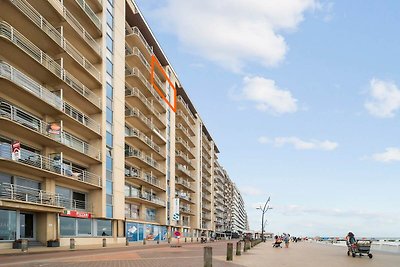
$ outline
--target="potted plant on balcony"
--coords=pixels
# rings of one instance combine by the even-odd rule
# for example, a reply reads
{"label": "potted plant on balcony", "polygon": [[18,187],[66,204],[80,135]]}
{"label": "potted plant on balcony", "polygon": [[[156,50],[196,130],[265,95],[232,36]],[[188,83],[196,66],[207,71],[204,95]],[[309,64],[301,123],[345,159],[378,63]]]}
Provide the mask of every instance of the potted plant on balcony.
{"label": "potted plant on balcony", "polygon": [[60,247],[60,243],[59,239],[51,239],[53,240],[48,240],[47,243],[47,247]]}

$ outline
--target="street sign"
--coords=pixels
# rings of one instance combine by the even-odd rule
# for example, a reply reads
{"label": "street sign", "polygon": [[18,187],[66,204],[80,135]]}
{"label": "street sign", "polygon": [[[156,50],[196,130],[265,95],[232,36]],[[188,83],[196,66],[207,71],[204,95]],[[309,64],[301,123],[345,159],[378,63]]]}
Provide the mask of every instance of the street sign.
{"label": "street sign", "polygon": [[175,237],[179,238],[181,235],[181,233],[179,231],[175,231],[174,233]]}

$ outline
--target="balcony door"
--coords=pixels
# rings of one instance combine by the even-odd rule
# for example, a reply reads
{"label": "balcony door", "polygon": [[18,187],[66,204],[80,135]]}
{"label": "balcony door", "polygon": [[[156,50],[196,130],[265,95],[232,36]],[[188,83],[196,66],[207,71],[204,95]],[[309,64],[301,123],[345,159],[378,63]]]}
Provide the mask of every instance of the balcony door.
{"label": "balcony door", "polygon": [[35,237],[35,215],[31,213],[27,213],[21,212],[20,215],[20,238],[23,239],[34,239]]}

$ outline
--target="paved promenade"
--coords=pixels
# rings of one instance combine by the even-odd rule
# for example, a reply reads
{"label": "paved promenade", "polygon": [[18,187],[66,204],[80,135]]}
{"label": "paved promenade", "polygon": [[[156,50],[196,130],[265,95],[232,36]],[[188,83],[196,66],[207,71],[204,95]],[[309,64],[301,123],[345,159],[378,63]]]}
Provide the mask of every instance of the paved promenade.
{"label": "paved promenade", "polygon": [[[44,252],[20,255],[0,255],[0,266],[47,267],[55,266],[60,267],[68,266],[89,267],[105,266],[132,267],[203,267],[203,250],[204,244],[192,244],[188,243],[179,248],[172,248],[166,244],[154,246],[135,246],[115,248],[107,248],[87,250]],[[350,267],[354,266],[389,267],[400,267],[400,255],[380,252],[374,252],[374,258],[370,260],[367,256],[354,258],[346,256],[346,248],[314,243],[292,243],[289,249],[281,248],[273,248],[270,241],[256,246],[241,256],[234,256],[233,262],[226,262],[226,242],[217,242],[205,244],[213,247],[213,267],[263,267],[267,266],[290,267]]]}

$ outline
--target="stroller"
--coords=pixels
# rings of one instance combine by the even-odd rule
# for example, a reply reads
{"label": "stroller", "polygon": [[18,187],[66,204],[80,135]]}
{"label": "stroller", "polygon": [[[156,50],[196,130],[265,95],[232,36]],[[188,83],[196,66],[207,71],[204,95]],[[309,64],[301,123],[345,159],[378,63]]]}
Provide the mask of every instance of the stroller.
{"label": "stroller", "polygon": [[369,240],[359,240],[354,243],[347,242],[348,250],[347,254],[348,256],[352,255],[352,257],[355,257],[358,253],[360,257],[364,254],[369,255],[367,256],[371,259],[373,256],[370,252],[372,242]]}
{"label": "stroller", "polygon": [[275,242],[273,243],[273,247],[276,248],[282,248],[281,243],[282,245],[282,239],[277,236],[275,236]]}

